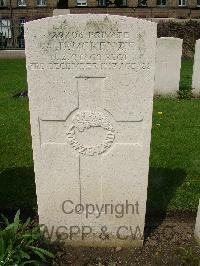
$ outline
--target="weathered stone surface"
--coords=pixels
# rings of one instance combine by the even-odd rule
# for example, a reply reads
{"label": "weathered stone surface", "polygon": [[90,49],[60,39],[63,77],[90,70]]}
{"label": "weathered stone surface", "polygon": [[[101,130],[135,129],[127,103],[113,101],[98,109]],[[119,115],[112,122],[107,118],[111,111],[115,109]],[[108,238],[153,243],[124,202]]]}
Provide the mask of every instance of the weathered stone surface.
{"label": "weathered stone surface", "polygon": [[63,231],[62,238],[67,244],[76,245],[117,246],[140,246],[143,242],[143,235],[146,206],[152,115],[152,105],[155,69],[156,24],[141,20],[117,16],[88,15],[71,15],[48,18],[27,23],[25,27],[26,51],[29,92],[29,100],[35,174],[39,216],[41,224],[45,224],[54,239]]}
{"label": "weathered stone surface", "polygon": [[194,61],[193,72],[192,85],[193,91],[192,91],[195,96],[200,96],[200,40],[197,40],[195,48],[195,52]]}
{"label": "weathered stone surface", "polygon": [[197,214],[196,223],[194,235],[196,240],[197,240],[197,241],[200,246],[200,203],[199,201],[199,206]]}
{"label": "weathered stone surface", "polygon": [[176,96],[177,94],[178,89],[179,91],[180,74],[181,64],[182,48],[182,44],[183,40],[178,38],[168,37],[157,38],[156,62],[156,67],[155,86],[155,90],[154,95]]}
{"label": "weathered stone surface", "polygon": [[53,12],[53,16],[63,15],[67,15],[70,14],[70,9],[54,9]]}

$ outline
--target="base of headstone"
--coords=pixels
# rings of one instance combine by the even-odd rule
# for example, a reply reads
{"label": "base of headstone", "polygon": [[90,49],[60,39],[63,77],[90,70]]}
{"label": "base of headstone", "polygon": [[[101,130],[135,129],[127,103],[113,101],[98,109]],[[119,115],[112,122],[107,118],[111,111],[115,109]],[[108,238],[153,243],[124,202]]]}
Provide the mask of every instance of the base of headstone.
{"label": "base of headstone", "polygon": [[200,97],[200,93],[197,92],[197,90],[200,90],[200,88],[198,89],[199,88],[195,89],[197,88],[192,88],[192,97],[196,99],[199,99]]}
{"label": "base of headstone", "polygon": [[200,236],[195,235],[195,239],[198,245],[200,245]]}
{"label": "base of headstone", "polygon": [[200,246],[200,201],[199,203],[198,212],[197,213],[196,224],[194,234],[195,239]]}
{"label": "base of headstone", "polygon": [[[105,247],[111,248],[115,248],[119,247],[124,248],[139,248],[143,247],[143,242],[142,240],[126,241],[112,240],[114,241],[107,240],[109,241],[101,241],[97,242],[96,240],[86,241],[79,240],[75,241],[63,241],[63,245],[66,247],[70,246],[75,247],[90,247],[107,248]],[[57,241],[57,239],[54,240]]]}

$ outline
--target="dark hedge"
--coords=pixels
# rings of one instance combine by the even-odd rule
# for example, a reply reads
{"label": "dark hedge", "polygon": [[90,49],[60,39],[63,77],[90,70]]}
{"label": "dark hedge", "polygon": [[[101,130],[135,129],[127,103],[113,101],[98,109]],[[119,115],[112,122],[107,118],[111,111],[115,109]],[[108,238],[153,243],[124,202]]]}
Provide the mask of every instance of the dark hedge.
{"label": "dark hedge", "polygon": [[200,22],[198,21],[191,20],[189,21],[183,22],[167,21],[169,22],[164,21],[160,21],[158,24],[158,37],[175,37],[183,39],[183,57],[186,58],[192,58],[194,54],[195,47],[195,43],[197,39],[200,39]]}

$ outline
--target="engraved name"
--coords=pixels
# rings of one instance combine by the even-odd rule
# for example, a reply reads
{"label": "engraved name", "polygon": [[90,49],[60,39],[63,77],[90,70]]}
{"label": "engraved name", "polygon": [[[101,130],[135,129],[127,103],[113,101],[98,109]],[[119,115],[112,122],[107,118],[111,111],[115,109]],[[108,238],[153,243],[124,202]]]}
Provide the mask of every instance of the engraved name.
{"label": "engraved name", "polygon": [[[111,30],[109,31],[104,30],[100,31],[77,31],[69,30],[69,26],[63,22],[60,26],[49,31],[47,37],[40,44],[39,48],[42,54],[48,55],[48,59],[45,63],[41,62],[32,62],[28,65],[30,70],[67,70],[65,71],[76,70],[80,71],[84,70],[88,71],[93,70],[99,71],[104,70],[120,70],[128,72],[137,72],[141,70],[150,70],[150,62],[147,62],[145,58],[143,59],[146,47],[141,34],[133,37],[130,32],[126,31]],[[134,55],[139,54],[139,61]],[[142,41],[142,46],[138,44]]]}
{"label": "engraved name", "polygon": [[54,44],[54,48],[58,49],[56,50],[71,51],[87,50],[92,51],[100,51],[113,50],[117,52],[118,51],[126,51],[134,47],[135,43],[133,42],[126,42],[122,41],[114,42],[109,42],[103,41],[95,42],[89,41],[91,42],[75,42],[77,41],[69,42],[60,42]]}

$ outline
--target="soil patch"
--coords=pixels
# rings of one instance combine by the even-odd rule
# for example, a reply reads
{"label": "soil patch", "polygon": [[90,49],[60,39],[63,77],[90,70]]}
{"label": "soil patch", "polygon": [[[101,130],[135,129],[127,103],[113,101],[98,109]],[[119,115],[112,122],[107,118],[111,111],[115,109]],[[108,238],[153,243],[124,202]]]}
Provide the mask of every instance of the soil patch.
{"label": "soil patch", "polygon": [[199,265],[200,261],[200,248],[196,243],[193,236],[195,221],[195,214],[180,214],[176,215],[167,215],[164,219],[161,217],[154,217],[154,222],[152,222],[153,217],[147,219],[146,234],[144,246],[138,249],[134,248],[96,248],[64,247],[60,245],[54,245],[54,252],[56,252],[56,257],[51,265],[60,266],[69,266],[67,265],[79,266],[110,265],[108,266],[125,265],[140,265],[144,266],[159,265],[157,266],[166,265],[172,266],[187,265]]}

